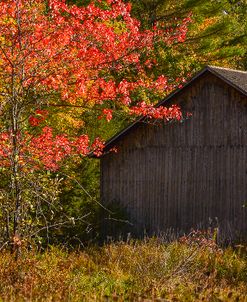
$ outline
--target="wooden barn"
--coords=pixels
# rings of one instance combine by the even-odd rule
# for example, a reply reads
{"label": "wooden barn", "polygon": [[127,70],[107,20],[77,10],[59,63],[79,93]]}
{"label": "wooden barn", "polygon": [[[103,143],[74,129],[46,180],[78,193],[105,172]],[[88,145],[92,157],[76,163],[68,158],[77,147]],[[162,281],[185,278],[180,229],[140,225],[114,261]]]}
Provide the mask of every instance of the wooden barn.
{"label": "wooden barn", "polygon": [[[184,112],[192,112],[192,117],[184,121],[165,124],[159,123],[155,124],[147,123],[145,118],[141,118],[109,140],[105,148],[105,152],[101,159],[101,200],[105,207],[114,205],[124,210],[132,226],[131,232],[141,235],[144,231],[151,235],[173,229],[175,233],[186,233],[193,229],[206,229],[210,227],[217,227],[222,240],[230,240],[247,239],[247,206],[247,176],[247,72],[218,67],[208,66],[191,79],[184,87],[172,93],[157,105],[169,106],[174,103],[179,104]],[[108,152],[114,145],[118,149],[117,153]]]}

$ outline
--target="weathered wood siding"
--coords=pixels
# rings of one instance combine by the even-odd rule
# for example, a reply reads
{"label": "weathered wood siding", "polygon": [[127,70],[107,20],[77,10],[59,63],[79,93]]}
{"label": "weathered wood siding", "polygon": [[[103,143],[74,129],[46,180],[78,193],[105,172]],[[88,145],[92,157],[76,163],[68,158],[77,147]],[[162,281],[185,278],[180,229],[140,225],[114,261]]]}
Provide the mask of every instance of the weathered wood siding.
{"label": "weathered wood siding", "polygon": [[183,109],[193,113],[192,117],[182,123],[173,123],[166,125],[158,125],[142,124],[122,138],[117,146],[119,151],[115,154],[106,154],[101,160],[101,201],[106,205],[113,203],[119,204],[128,212],[130,221],[134,224],[134,229],[140,232],[145,229],[150,235],[170,228],[186,232],[193,228],[205,228],[211,225],[218,225],[222,234],[227,238],[232,239],[240,237],[247,237],[247,208],[242,207],[247,200],[247,98],[236,90],[213,75],[207,74],[196,80],[192,85],[183,89],[173,102],[180,103]]}

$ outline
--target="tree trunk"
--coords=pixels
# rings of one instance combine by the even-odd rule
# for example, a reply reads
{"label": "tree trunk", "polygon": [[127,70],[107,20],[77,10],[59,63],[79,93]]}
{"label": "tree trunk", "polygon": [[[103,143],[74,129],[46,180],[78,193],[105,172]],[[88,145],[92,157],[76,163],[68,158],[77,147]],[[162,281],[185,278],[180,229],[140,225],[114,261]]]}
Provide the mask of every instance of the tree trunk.
{"label": "tree trunk", "polygon": [[12,136],[12,148],[11,163],[12,167],[11,184],[11,193],[14,204],[13,230],[13,238],[9,238],[12,243],[12,250],[15,254],[17,259],[19,254],[21,245],[21,234],[20,230],[21,210],[21,203],[22,205],[21,191],[20,172],[19,155],[20,151],[19,136],[20,135],[18,127],[18,106],[14,103],[12,109],[12,126],[11,124],[12,130],[11,132]]}

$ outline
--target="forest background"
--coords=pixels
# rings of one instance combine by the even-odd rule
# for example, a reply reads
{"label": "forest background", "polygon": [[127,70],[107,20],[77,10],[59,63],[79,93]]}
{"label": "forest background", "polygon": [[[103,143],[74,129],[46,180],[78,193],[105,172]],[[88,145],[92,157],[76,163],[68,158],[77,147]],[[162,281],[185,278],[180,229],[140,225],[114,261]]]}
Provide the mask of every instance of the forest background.
{"label": "forest background", "polygon": [[[137,105],[140,100],[144,101],[148,106],[156,103],[174,89],[181,86],[190,76],[206,65],[215,65],[245,70],[247,69],[247,5],[245,0],[239,1],[222,0],[216,1],[184,0],[176,4],[169,0],[132,0],[128,8],[132,17],[140,22],[139,26],[143,32],[152,30],[158,35],[165,32],[170,37],[170,41],[158,40],[153,43],[148,59],[142,54],[145,59],[141,59],[141,70],[145,72],[146,78],[153,81],[158,89],[153,89],[149,84],[139,86],[137,90],[129,86],[124,87],[124,80],[128,79],[129,83],[134,83],[138,77],[138,71],[133,63],[119,71],[113,68],[108,69],[108,73],[115,82],[122,85],[123,97],[127,100],[131,97],[133,105]],[[13,245],[27,245],[38,244],[41,248],[51,244],[65,244],[70,247],[94,241],[100,239],[100,226],[113,220],[120,218],[117,209],[106,209],[100,204],[99,191],[99,160],[86,157],[85,152],[76,161],[73,157],[65,159],[58,169],[46,157],[36,150],[36,155],[45,160],[46,169],[40,174],[27,172],[28,180],[21,180],[18,175],[13,182],[9,182],[8,168],[5,163],[3,148],[2,153],[0,176],[1,180],[0,189],[2,203],[0,213],[1,246],[6,246],[8,242]],[[103,145],[101,139],[106,140],[122,128],[135,119],[135,115],[130,115],[130,110],[121,104],[103,100],[86,108],[75,104],[71,106],[65,105],[63,109],[58,108],[57,102],[54,108],[49,107],[51,119],[46,120],[47,110],[36,109],[32,111],[29,120],[29,126],[51,126],[54,132],[59,129],[66,129],[67,133],[73,133],[81,138],[77,145],[85,143],[85,139],[89,138],[96,151]],[[66,4],[81,7],[86,7],[93,4],[97,8],[109,4],[113,5],[118,1],[76,0],[68,0]],[[16,183],[20,183],[26,200],[22,210],[20,205],[14,208],[11,201],[13,194],[20,197],[15,189],[9,194],[9,187],[14,187]],[[18,237],[14,225],[18,219],[17,213],[21,211],[28,213],[17,226],[21,229],[22,236]],[[117,33],[121,33],[123,24],[115,21],[112,25]],[[100,85],[94,97],[103,97]],[[2,133],[0,143],[5,144],[7,138]],[[144,114],[136,106],[133,113]],[[40,142],[43,137],[39,137],[36,143]],[[7,117],[2,113],[2,120]],[[86,133],[86,137],[80,134]]]}

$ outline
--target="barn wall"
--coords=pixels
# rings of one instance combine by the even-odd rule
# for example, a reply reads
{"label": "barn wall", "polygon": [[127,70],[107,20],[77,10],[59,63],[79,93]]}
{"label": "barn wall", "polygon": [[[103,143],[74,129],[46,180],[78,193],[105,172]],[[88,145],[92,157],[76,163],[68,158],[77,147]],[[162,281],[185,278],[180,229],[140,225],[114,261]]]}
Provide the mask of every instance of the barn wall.
{"label": "barn wall", "polygon": [[144,229],[151,234],[170,228],[186,232],[193,228],[204,228],[219,225],[222,234],[230,239],[242,236],[247,236],[247,209],[242,208],[247,199],[247,120],[246,97],[213,75],[208,74],[194,81],[193,85],[186,87],[174,101],[175,103],[180,102],[183,109],[193,113],[192,117],[182,123],[173,123],[166,125],[159,124],[157,125],[143,124],[123,138],[118,145],[118,154],[106,154],[101,160],[101,194],[102,202],[107,205],[113,203],[120,204],[128,212],[130,221],[134,224],[133,229],[139,232]]}

